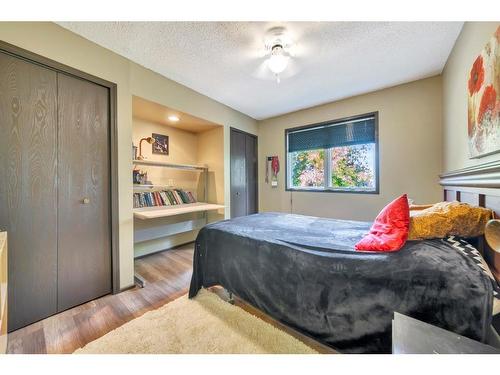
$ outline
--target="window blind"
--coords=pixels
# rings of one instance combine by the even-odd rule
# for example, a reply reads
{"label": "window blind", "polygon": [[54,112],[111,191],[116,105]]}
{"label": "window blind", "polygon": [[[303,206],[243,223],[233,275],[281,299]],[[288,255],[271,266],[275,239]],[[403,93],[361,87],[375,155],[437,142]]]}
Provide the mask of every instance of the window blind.
{"label": "window blind", "polygon": [[334,123],[292,131],[288,131],[288,152],[303,151],[308,150],[321,149],[375,142],[375,116],[365,117],[345,122]]}

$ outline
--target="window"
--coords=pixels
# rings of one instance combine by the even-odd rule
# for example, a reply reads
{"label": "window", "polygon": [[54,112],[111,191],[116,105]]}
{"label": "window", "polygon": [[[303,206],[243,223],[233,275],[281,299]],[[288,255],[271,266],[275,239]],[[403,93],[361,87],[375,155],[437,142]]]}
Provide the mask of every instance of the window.
{"label": "window", "polygon": [[287,190],[325,191],[332,192],[378,193],[378,162],[377,113],[376,113],[299,128],[286,129],[287,161],[286,159]]}

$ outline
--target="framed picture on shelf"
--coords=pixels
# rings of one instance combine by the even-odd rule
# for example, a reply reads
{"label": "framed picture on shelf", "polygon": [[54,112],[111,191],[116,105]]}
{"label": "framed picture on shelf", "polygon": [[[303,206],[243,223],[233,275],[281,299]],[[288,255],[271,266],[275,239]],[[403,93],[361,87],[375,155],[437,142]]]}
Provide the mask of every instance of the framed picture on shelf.
{"label": "framed picture on shelf", "polygon": [[154,154],[158,154],[169,155],[169,137],[165,135],[154,133],[153,132],[152,136],[155,140],[155,141],[152,145],[152,153]]}

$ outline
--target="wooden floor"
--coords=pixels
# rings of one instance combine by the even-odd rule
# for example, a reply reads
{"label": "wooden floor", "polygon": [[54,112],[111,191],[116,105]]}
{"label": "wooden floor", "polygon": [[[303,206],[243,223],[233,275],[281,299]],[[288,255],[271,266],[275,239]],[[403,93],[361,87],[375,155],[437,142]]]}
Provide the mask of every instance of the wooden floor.
{"label": "wooden floor", "polygon": [[[192,272],[193,243],[178,248],[140,258],[135,261],[135,270],[146,282],[146,286],[142,288],[136,288],[114,295],[110,295],[94,300],[10,333],[8,337],[8,353],[70,353],[125,323],[149,311],[157,308],[187,293]],[[286,331],[313,348],[323,353],[335,353],[332,349],[324,346],[307,337],[284,326],[240,300],[236,299],[236,304],[264,320]],[[221,288],[214,288],[214,292],[224,298],[225,294]]]}

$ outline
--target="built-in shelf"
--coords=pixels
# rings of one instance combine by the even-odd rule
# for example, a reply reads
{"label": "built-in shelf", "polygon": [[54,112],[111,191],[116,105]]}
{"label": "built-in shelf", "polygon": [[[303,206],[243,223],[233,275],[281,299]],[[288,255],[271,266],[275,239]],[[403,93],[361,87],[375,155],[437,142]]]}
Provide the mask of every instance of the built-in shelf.
{"label": "built-in shelf", "polygon": [[173,216],[190,213],[197,212],[211,211],[221,209],[225,207],[224,205],[206,203],[202,202],[196,202],[198,203],[183,204],[179,205],[155,207],[149,207],[135,208],[133,211],[136,218],[144,220],[165,217]]}
{"label": "built-in shelf", "polygon": [[[203,202],[166,206],[161,206],[134,208],[134,243],[139,247],[134,249],[136,256],[142,256],[156,251],[157,245],[148,243],[153,240],[161,240],[165,239],[165,243],[172,243],[166,238],[179,234],[199,230],[208,223],[208,212],[225,208],[225,205],[217,204],[203,203],[208,201],[208,174],[209,168],[205,165],[178,164],[166,162],[147,160],[133,160],[134,168],[141,166],[147,166],[182,170],[199,174],[200,182],[204,188],[202,196],[197,197]],[[145,192],[159,190],[171,190],[175,187],[162,184],[156,184],[134,184],[134,192]],[[176,216],[191,213],[200,213],[197,215]],[[159,220],[162,218],[166,218],[166,220]]]}
{"label": "built-in shelf", "polygon": [[172,190],[176,188],[173,186],[157,184],[134,184],[133,187],[134,189],[138,190],[142,190],[161,189]]}
{"label": "built-in shelf", "polygon": [[181,164],[176,164],[172,163],[155,161],[147,160],[133,160],[133,164],[137,165],[154,166],[171,168],[188,170],[199,171],[204,171],[208,169],[208,167],[206,166],[197,165]]}

